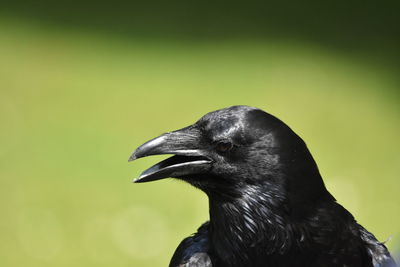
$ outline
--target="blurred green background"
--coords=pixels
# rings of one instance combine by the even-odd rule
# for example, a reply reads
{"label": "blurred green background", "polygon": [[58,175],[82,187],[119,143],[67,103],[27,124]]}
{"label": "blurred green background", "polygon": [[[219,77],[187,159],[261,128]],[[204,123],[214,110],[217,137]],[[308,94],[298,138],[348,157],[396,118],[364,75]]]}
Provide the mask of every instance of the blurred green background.
{"label": "blurred green background", "polygon": [[0,10],[0,266],[166,266],[177,244],[208,218],[207,198],[201,192],[186,184],[171,179],[145,184],[132,184],[131,180],[162,157],[143,159],[128,165],[127,159],[135,147],[155,136],[190,124],[209,111],[237,104],[257,106],[281,118],[303,137],[315,157],[328,188],[340,202],[354,214],[358,221],[383,241],[393,237],[387,244],[393,253],[400,251],[400,201],[399,110],[400,60],[399,4],[395,2],[301,2],[289,1],[266,3],[262,1],[239,2],[185,1],[113,2],[41,1],[1,2]]}

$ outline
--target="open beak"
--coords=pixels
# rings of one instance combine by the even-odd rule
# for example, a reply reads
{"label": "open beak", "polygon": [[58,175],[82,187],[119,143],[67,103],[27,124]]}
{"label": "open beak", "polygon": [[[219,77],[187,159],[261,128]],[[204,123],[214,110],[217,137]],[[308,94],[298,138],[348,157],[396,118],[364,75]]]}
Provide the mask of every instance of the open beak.
{"label": "open beak", "polygon": [[136,149],[130,157],[129,161],[152,155],[173,154],[173,156],[156,164],[143,172],[138,178],[134,180],[135,183],[152,181],[172,177],[178,178],[191,175],[204,173],[211,169],[212,160],[206,156],[206,151],[200,148],[199,141],[200,132],[194,127],[186,127],[186,128],[176,131],[164,134],[145,143]]}

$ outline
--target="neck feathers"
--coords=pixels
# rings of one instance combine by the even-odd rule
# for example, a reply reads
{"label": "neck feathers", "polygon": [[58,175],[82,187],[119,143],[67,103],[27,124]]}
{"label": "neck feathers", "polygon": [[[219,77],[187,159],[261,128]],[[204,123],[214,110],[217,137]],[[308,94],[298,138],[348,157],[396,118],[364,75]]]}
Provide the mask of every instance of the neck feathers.
{"label": "neck feathers", "polygon": [[[321,236],[319,221],[324,224],[334,222],[329,217],[321,218],[319,215],[321,210],[329,209],[335,202],[322,199],[316,204],[320,207],[307,206],[307,210],[300,212],[303,216],[299,216],[299,212],[293,212],[286,196],[282,195],[283,191],[279,188],[272,189],[272,187],[264,188],[264,190],[250,186],[246,186],[245,190],[241,189],[243,193],[240,197],[221,200],[220,197],[217,201],[210,195],[210,237],[212,245],[219,258],[230,266],[240,266],[244,262],[251,262],[253,258],[260,258],[259,255],[265,255],[265,257],[279,257],[283,255],[288,255],[302,249],[306,249],[304,244],[312,244],[315,235]],[[309,225],[311,223],[319,225]]]}
{"label": "neck feathers", "polygon": [[284,197],[279,194],[279,187],[276,191],[270,190],[260,190],[249,186],[239,198],[231,199],[224,201],[219,200],[215,201],[210,197],[210,230],[211,238],[214,248],[222,259],[231,263],[232,266],[241,262],[251,260],[251,255],[261,250],[265,254],[283,253],[290,247],[290,243],[292,239],[290,231],[291,227],[287,222],[284,214],[287,212]]}

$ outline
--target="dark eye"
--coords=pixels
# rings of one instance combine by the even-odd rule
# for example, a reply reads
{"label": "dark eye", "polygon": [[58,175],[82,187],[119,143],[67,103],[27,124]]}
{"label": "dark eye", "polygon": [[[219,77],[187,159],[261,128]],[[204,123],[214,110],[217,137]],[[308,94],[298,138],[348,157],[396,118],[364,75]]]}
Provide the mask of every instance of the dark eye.
{"label": "dark eye", "polygon": [[228,151],[232,149],[233,146],[232,143],[231,143],[227,141],[221,141],[217,143],[216,148],[217,151],[223,153]]}

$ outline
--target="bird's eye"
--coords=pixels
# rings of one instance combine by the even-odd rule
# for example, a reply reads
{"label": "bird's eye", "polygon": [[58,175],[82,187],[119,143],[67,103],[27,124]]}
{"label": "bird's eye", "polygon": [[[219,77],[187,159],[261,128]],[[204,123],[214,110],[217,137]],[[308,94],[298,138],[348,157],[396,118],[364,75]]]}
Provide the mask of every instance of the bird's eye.
{"label": "bird's eye", "polygon": [[217,151],[223,153],[228,151],[232,149],[233,146],[232,143],[231,143],[227,141],[221,141],[217,143],[216,148]]}

